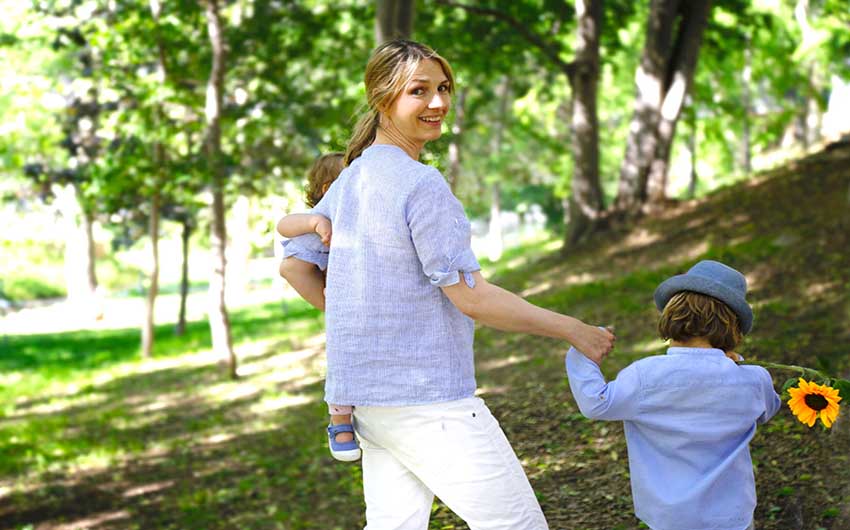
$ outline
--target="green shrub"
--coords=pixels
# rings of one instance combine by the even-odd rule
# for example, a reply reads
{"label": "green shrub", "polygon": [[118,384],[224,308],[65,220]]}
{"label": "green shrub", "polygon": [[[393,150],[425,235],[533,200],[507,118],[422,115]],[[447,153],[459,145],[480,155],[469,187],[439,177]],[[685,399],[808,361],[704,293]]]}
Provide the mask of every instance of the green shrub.
{"label": "green shrub", "polygon": [[45,299],[62,297],[66,296],[66,292],[63,286],[56,285],[40,278],[24,276],[19,276],[15,277],[7,277],[0,280],[0,296],[12,301],[19,301]]}

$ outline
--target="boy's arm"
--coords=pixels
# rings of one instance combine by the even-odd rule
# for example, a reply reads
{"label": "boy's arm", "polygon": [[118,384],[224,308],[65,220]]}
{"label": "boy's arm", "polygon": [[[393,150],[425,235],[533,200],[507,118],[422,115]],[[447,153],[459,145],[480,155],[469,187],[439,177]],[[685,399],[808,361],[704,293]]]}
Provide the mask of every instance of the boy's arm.
{"label": "boy's arm", "polygon": [[614,381],[606,383],[598,365],[574,348],[570,348],[566,357],[566,367],[571,390],[582,414],[591,419],[614,420],[627,420],[636,417],[638,410],[638,402],[640,387],[639,375],[635,366],[631,365],[622,370]]}
{"label": "boy's arm", "polygon": [[289,214],[280,219],[277,224],[277,230],[279,234],[285,237],[290,238],[312,233],[317,233],[320,237],[323,244],[329,245],[331,236],[331,225],[329,220],[324,216],[317,214],[304,213],[302,214]]}
{"label": "boy's arm", "polygon": [[321,311],[325,311],[325,297],[324,293],[325,281],[324,275],[320,269],[314,264],[304,261],[294,257],[288,257],[281,261],[279,269],[280,274],[298,293],[303,299]]}
{"label": "boy's arm", "polygon": [[781,406],[782,402],[779,396],[775,391],[773,384],[772,378],[767,370],[762,369],[762,380],[763,392],[765,400],[765,411],[757,420],[757,424],[764,424],[769,420],[777,413]]}

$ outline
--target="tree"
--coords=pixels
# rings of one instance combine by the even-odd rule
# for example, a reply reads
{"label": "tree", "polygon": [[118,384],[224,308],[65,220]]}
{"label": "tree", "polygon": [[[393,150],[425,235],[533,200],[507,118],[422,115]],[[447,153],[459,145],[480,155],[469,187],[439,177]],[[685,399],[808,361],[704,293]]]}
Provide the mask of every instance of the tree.
{"label": "tree", "polygon": [[635,213],[648,201],[659,201],[664,199],[670,150],[680,112],[691,85],[704,30],[707,24],[710,7],[710,0],[651,0],[645,43],[640,64],[635,76],[637,90],[627,146],[621,168],[616,208],[626,213]]}
{"label": "tree", "polygon": [[212,65],[207,85],[205,112],[206,123],[205,147],[213,197],[212,210],[213,218],[211,230],[211,242],[213,254],[213,269],[210,282],[209,322],[212,336],[213,350],[221,361],[226,363],[229,376],[233,379],[237,379],[237,360],[233,349],[230,325],[225,299],[226,242],[227,242],[224,193],[225,181],[225,170],[221,147],[221,126],[225,69],[225,46],[224,27],[220,14],[218,0],[205,0],[205,12],[209,39],[212,52]]}
{"label": "tree", "polygon": [[[573,139],[573,156],[572,195],[570,199],[570,224],[565,240],[565,249],[574,245],[600,226],[604,206],[599,175],[598,124],[596,105],[596,94],[599,71],[599,45],[602,10],[601,0],[577,0],[576,7],[579,29],[574,59],[569,62],[561,58],[561,45],[555,38],[541,36],[525,23],[507,11],[458,3],[450,0],[438,0],[438,3],[499,20],[511,27],[527,42],[537,49],[557,70],[565,75],[571,88],[570,98],[571,120],[575,135]],[[555,35],[561,27],[560,21],[553,28]]]}

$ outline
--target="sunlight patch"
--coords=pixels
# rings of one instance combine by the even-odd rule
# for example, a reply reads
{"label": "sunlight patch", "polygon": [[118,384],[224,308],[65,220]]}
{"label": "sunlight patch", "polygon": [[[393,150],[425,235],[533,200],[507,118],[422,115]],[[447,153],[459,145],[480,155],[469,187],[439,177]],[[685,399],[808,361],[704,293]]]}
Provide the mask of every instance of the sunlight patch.
{"label": "sunlight patch", "polygon": [[94,528],[99,526],[104,523],[130,518],[130,513],[125,510],[102,513],[94,516],[81,519],[65,524],[53,527],[56,530],[76,530],[82,528]]}
{"label": "sunlight patch", "polygon": [[262,391],[252,383],[245,383],[234,385],[230,382],[226,382],[208,387],[203,393],[205,397],[220,402],[224,401],[228,402],[246,398],[256,395]]}
{"label": "sunlight patch", "polygon": [[236,436],[231,433],[215,433],[204,438],[200,443],[208,445],[213,445],[223,443],[232,440]]}
{"label": "sunlight patch", "polygon": [[544,292],[552,287],[551,282],[546,281],[540,283],[521,292],[520,294],[523,298],[531,296]]}
{"label": "sunlight patch", "polygon": [[0,386],[9,386],[15,384],[19,382],[23,379],[23,372],[10,372],[5,374],[0,374]]}
{"label": "sunlight patch", "polygon": [[529,355],[524,355],[520,356],[514,355],[510,355],[509,357],[485,361],[480,364],[481,369],[486,370],[493,370],[509,366],[528,361],[532,357]]}
{"label": "sunlight patch", "polygon": [[130,498],[155,492],[171,487],[175,482],[170,480],[168,481],[163,481],[131,488],[124,492],[123,497]]}
{"label": "sunlight patch", "polygon": [[316,399],[301,394],[296,395],[286,395],[264,400],[250,407],[250,411],[256,414],[260,414],[277,411],[286,408],[313,402]]}

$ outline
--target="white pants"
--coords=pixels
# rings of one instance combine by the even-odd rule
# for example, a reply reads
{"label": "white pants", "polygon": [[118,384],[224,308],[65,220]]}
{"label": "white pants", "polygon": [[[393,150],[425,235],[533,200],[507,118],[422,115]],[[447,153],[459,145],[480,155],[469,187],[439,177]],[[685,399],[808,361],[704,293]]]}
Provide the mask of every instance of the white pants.
{"label": "white pants", "polygon": [[450,402],[408,407],[379,407],[357,406],[354,410],[354,424],[363,452],[362,461],[367,527],[363,530],[427,530],[432,505],[435,494],[474,530],[548,530],[548,526],[523,469],[498,423],[480,398],[468,398]]}

